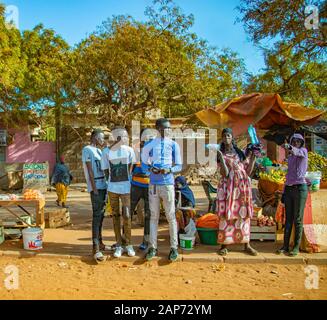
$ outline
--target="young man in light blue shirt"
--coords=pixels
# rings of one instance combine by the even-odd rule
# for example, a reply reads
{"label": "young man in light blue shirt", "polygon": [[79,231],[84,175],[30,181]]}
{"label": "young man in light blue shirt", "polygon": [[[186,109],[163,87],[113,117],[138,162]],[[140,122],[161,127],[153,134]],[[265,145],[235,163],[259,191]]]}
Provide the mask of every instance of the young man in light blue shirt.
{"label": "young man in light blue shirt", "polygon": [[104,211],[106,192],[107,186],[104,173],[101,167],[101,160],[102,152],[100,148],[104,146],[104,133],[100,130],[94,130],[91,135],[91,144],[83,148],[82,153],[82,157],[83,167],[89,194],[90,192],[93,213],[92,226],[92,230],[93,252],[95,261],[99,263],[105,261],[105,258],[101,251],[107,249],[102,240],[102,227],[104,216]]}
{"label": "young man in light blue shirt", "polygon": [[157,255],[157,241],[158,225],[160,214],[160,200],[162,200],[169,226],[170,238],[170,243],[171,249],[169,255],[169,261],[175,261],[178,256],[178,245],[177,224],[175,212],[175,201],[174,178],[174,173],[179,173],[182,169],[182,162],[180,148],[176,142],[169,138],[171,127],[170,123],[167,119],[163,118],[156,121],[156,128],[161,135],[153,140],[143,148],[141,157],[143,170],[150,171],[149,202],[151,214],[150,223],[150,228],[149,249],[145,259],[150,260]]}

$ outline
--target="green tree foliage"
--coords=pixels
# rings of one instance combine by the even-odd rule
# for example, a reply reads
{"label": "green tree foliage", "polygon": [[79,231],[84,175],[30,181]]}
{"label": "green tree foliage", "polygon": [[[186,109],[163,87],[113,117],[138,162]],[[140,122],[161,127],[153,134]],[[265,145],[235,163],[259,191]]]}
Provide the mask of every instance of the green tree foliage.
{"label": "green tree foliage", "polygon": [[16,110],[30,110],[39,116],[43,124],[61,126],[62,113],[66,112],[74,116],[77,112],[85,115],[86,120],[96,114],[98,125],[129,125],[132,119],[144,119],[147,110],[160,109],[164,115],[173,117],[187,116],[206,106],[215,104],[242,93],[243,86],[244,64],[237,54],[228,49],[223,49],[219,51],[190,31],[194,21],[193,15],[186,15],[170,0],[155,0],[152,6],[146,9],[147,22],[139,22],[128,16],[118,16],[108,20],[91,35],[74,48],[70,48],[66,42],[52,30],[46,29],[40,24],[31,30],[20,31],[5,27],[2,5],[0,15],[0,111],[7,111],[11,113]]}
{"label": "green tree foliage", "polygon": [[6,122],[10,119],[13,112],[18,116],[19,107],[25,103],[24,96],[19,88],[23,85],[24,79],[24,75],[26,71],[26,63],[22,57],[21,48],[21,40],[19,31],[12,26],[10,26],[5,22],[4,15],[5,10],[4,6],[0,4],[0,109],[2,122]]}
{"label": "green tree foliage", "polygon": [[99,121],[103,123],[122,124],[126,125],[130,120],[144,117],[144,111],[158,108],[167,116],[183,116],[192,114],[197,110],[210,104],[210,101],[219,102],[236,94],[240,94],[242,90],[242,76],[244,72],[244,67],[243,63],[236,54],[227,49],[219,53],[215,48],[210,48],[205,41],[198,39],[196,35],[188,32],[193,23],[193,15],[186,16],[169,0],[154,1],[154,6],[146,9],[149,21],[145,23],[136,22],[130,17],[119,16],[107,21],[98,31],[80,44],[77,49],[77,74],[76,89],[78,100],[78,104],[85,114],[91,111],[99,113]]}
{"label": "green tree foliage", "polygon": [[[298,0],[294,1],[286,0],[276,0],[272,1],[262,0],[241,0],[241,4],[237,7],[242,16],[237,20],[243,22],[245,29],[249,34],[254,42],[258,44],[261,40],[282,39],[296,49],[298,49],[309,56],[322,56],[327,45],[327,25],[326,21],[327,15],[327,2],[322,0]],[[320,21],[318,29],[307,29],[305,26],[306,19],[309,18],[310,12],[306,13],[305,8],[309,5],[314,5],[319,8],[319,13]]]}
{"label": "green tree foliage", "polygon": [[322,107],[327,108],[327,86],[326,82],[327,76],[327,65],[323,60],[317,59],[309,59],[305,53],[290,47],[284,43],[278,43],[275,49],[268,49],[264,50],[266,67],[263,73],[259,75],[250,77],[248,86],[246,90],[249,92],[271,92],[280,94],[284,101],[296,102],[309,107]]}

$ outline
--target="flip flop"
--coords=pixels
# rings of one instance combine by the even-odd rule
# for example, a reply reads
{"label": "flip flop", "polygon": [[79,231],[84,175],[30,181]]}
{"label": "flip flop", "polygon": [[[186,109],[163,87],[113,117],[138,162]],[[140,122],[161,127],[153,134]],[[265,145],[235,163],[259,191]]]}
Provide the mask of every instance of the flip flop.
{"label": "flip flop", "polygon": [[228,249],[227,248],[223,248],[219,250],[218,253],[218,254],[222,256],[226,256],[228,253]]}
{"label": "flip flop", "polygon": [[248,247],[245,249],[245,253],[246,251],[249,255],[256,256],[258,255],[258,252],[254,249],[252,247]]}

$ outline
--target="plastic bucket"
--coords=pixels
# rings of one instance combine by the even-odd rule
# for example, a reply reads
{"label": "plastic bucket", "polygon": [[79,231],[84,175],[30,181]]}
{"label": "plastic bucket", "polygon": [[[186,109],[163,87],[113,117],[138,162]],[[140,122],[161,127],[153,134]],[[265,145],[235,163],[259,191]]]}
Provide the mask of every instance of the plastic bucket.
{"label": "plastic bucket", "polygon": [[42,249],[43,231],[41,228],[27,228],[22,231],[23,237],[24,249],[27,250],[31,250],[33,251]]}
{"label": "plastic bucket", "polygon": [[181,249],[186,250],[193,250],[194,245],[195,241],[195,237],[189,237],[183,234],[180,234],[179,237],[180,241],[180,245]]}
{"label": "plastic bucket", "polygon": [[318,191],[320,188],[321,176],[321,172],[308,172],[307,171],[306,178],[310,183],[310,191]]}
{"label": "plastic bucket", "polygon": [[198,233],[200,238],[200,242],[203,244],[208,245],[217,245],[217,233],[218,229],[212,228],[197,228]]}

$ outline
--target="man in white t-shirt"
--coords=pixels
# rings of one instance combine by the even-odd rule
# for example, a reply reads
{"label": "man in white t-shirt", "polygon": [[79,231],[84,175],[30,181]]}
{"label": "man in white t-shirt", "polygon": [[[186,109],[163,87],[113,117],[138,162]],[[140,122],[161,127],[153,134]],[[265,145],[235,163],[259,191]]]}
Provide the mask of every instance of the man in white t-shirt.
{"label": "man in white t-shirt", "polygon": [[[130,201],[131,179],[131,172],[132,166],[136,161],[134,150],[128,146],[128,134],[125,128],[116,128],[111,132],[115,141],[112,145],[104,149],[101,161],[102,168],[104,171],[108,180],[108,194],[112,210],[114,230],[116,239],[116,248],[113,257],[120,258],[125,248],[129,256],[136,256],[131,241],[131,222]],[[122,202],[122,211],[124,231],[123,236],[121,233],[121,216],[119,200]]]}
{"label": "man in white t-shirt", "polygon": [[105,246],[102,240],[102,227],[104,216],[104,212],[106,193],[107,185],[104,172],[101,168],[101,160],[102,152],[100,148],[104,145],[104,133],[100,130],[94,130],[91,135],[91,144],[83,148],[82,155],[83,168],[87,184],[88,192],[90,193],[93,213],[92,226],[92,230],[93,252],[96,262],[101,262],[105,260],[104,256],[101,251],[105,250]]}

